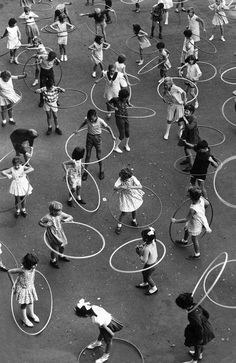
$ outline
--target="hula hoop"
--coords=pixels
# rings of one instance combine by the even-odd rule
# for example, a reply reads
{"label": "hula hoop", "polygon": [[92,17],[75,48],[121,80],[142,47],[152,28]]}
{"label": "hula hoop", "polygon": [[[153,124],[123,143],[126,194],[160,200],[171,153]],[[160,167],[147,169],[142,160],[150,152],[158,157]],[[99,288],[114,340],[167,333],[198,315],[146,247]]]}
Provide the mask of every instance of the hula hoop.
{"label": "hula hoop", "polygon": [[[43,26],[40,30],[41,32],[54,35],[59,33],[61,33],[54,30],[55,29],[50,28],[50,25],[47,25]],[[75,25],[73,28],[69,28],[67,31],[67,33],[70,33],[78,29],[77,28]]]}
{"label": "hula hoop", "polygon": [[45,281],[49,291],[51,305],[50,303],[50,311],[48,319],[44,326],[37,332],[33,333],[30,333],[21,328],[21,327],[17,321],[14,312],[13,305],[14,289],[16,282],[15,280],[11,294],[11,311],[13,319],[20,331],[29,336],[36,336],[40,334],[45,330],[49,323],[51,319],[53,308],[53,297],[51,288],[49,283],[45,276],[39,271],[37,270],[34,271],[36,272],[43,277],[44,281]]}
{"label": "hula hoop", "polygon": [[211,147],[219,146],[219,145],[223,144],[226,138],[224,133],[218,129],[211,126],[202,125],[198,125],[199,128],[205,128],[210,129],[215,131],[222,136],[222,140],[217,143],[209,145]]}
{"label": "hula hoop", "polygon": [[[134,52],[134,53],[139,54],[139,50],[137,50],[133,48],[128,45],[129,40],[136,37],[136,35],[131,35],[133,36],[129,36],[126,40],[125,43],[128,49],[129,49]],[[145,55],[151,55],[158,52],[158,49],[157,49],[153,51],[148,53],[145,53]]]}
{"label": "hula hoop", "polygon": [[[200,51],[204,53],[209,55],[213,55],[217,53],[217,49],[215,45],[213,44],[215,43],[213,43],[207,39],[203,37],[200,37],[201,40],[203,40],[209,44],[214,48],[214,51],[210,52],[208,52],[200,48],[196,43],[196,42],[194,43],[195,47],[196,48]],[[200,36],[198,35],[193,33],[193,35],[195,35]]]}
{"label": "hula hoop", "polygon": [[[28,49],[26,49],[20,52],[16,57],[16,59],[20,65],[24,65],[26,64],[19,61],[19,56],[26,52],[31,50],[30,48]],[[45,47],[46,50],[51,51],[52,51],[52,49],[48,47]],[[34,64],[28,64],[28,66],[35,66],[35,62]],[[35,51],[37,50],[35,49],[31,49]]]}
{"label": "hula hoop", "polygon": [[44,242],[49,249],[53,252],[62,257],[66,257],[72,259],[85,259],[94,257],[101,253],[105,247],[105,239],[101,233],[95,228],[87,224],[85,224],[81,222],[67,222],[67,224],[74,224],[81,225],[94,231],[98,234],[102,241],[102,246],[99,251],[94,253],[90,255],[84,256],[75,256],[67,255],[63,253],[61,253],[53,249],[49,244],[46,237],[46,230],[44,233]]}
{"label": "hula hoop", "polygon": [[137,83],[135,83],[131,84],[129,80],[128,86],[129,85],[130,86],[134,86],[140,83],[140,78],[137,77],[131,74],[127,73],[126,74],[126,75],[129,79],[129,77],[133,78],[137,80]]}
{"label": "hula hoop", "polygon": [[156,197],[159,202],[160,206],[160,211],[156,218],[152,221],[144,225],[139,226],[132,226],[127,224],[123,222],[120,222],[116,216],[112,213],[110,204],[113,196],[117,193],[120,193],[116,191],[114,191],[110,196],[108,202],[108,207],[111,214],[114,219],[119,223],[120,223],[125,226],[134,229],[142,229],[154,224],[160,217],[162,213],[162,202],[160,198],[151,188],[144,186],[142,186],[143,189],[147,189],[150,192]]}
{"label": "hula hoop", "polygon": [[[4,156],[0,159],[0,163],[8,156],[12,153],[13,153],[14,150],[12,150],[9,152]],[[0,180],[7,179],[7,177],[5,176],[0,176]],[[4,170],[6,169],[1,170],[0,172]]]}
{"label": "hula hoop", "polygon": [[[199,63],[206,64],[211,66],[213,68],[214,72],[213,76],[210,77],[206,79],[200,79],[196,82],[199,83],[207,82],[213,79],[217,74],[217,68],[212,64],[208,62],[200,61],[197,62]],[[180,77],[182,77],[181,74],[181,68],[179,72]]]}
{"label": "hula hoop", "polygon": [[15,256],[7,246],[4,242],[0,241],[1,244],[5,247],[12,257],[15,263],[16,267],[18,267],[18,262]]}
{"label": "hula hoop", "polygon": [[[183,248],[191,246],[193,244],[192,242],[188,242],[188,243],[183,245],[181,244],[176,243],[174,239],[173,240],[172,231],[172,225],[175,223],[171,222],[170,221],[169,230],[169,236],[173,244],[178,246],[179,247],[183,247]],[[176,215],[183,206],[189,202],[190,202],[190,198],[189,198],[183,202],[176,210],[173,215],[172,218],[175,218]],[[210,210],[211,208],[211,215],[209,223],[209,226],[211,226],[213,219],[213,208],[211,203],[208,199]],[[205,236],[206,232],[206,229],[201,235],[200,239],[201,239]]]}
{"label": "hula hoop", "polygon": [[163,254],[159,260],[154,264],[146,268],[141,269],[137,270],[127,270],[117,269],[112,263],[112,259],[116,252],[117,252],[122,248],[127,245],[134,242],[141,241],[142,241],[142,238],[137,238],[123,244],[116,249],[115,250],[111,255],[109,259],[109,264],[110,266],[114,271],[128,274],[133,273],[139,273],[145,271],[146,271],[157,266],[164,258],[166,254],[166,248],[163,242],[157,239],[156,238],[156,242],[160,244],[163,248]]}
{"label": "hula hoop", "polygon": [[[132,1],[119,0],[123,3],[129,5],[134,5],[137,1],[139,3],[145,1],[143,0],[134,1],[130,0]],[[183,1],[188,1],[186,0],[185,0]]]}
{"label": "hula hoop", "polygon": [[[105,160],[107,158],[111,155],[114,149],[115,145],[115,139],[113,142],[113,146],[110,152],[102,158],[98,160],[94,161],[91,161],[86,163],[82,163],[82,165],[90,165],[98,163]],[[68,148],[68,144],[72,137],[77,135],[74,133],[72,133],[68,138],[66,141],[65,146],[65,152],[67,156],[71,161],[72,159],[70,155],[69,156]],[[82,131],[86,130],[87,132],[87,128],[81,128],[77,133],[77,134],[81,132]],[[102,128],[102,130],[108,132],[110,134],[108,130]]]}
{"label": "hula hoop", "polygon": [[[53,5],[47,2],[38,2],[40,3],[31,4],[33,5],[32,7],[37,9],[36,10],[36,12],[43,11],[47,11],[53,8]],[[40,6],[39,9],[37,6],[35,7],[35,5],[48,5],[48,7],[42,9],[42,7],[40,10]]]}
{"label": "hula hoop", "polygon": [[[62,68],[60,63],[56,66],[58,66],[60,70],[60,74],[58,82],[54,85],[59,86],[60,83],[62,78]],[[23,73],[28,73],[26,72],[25,71],[25,70],[29,61],[33,58],[35,58],[34,54],[33,56],[32,56],[28,59],[24,65],[23,69]],[[28,85],[27,81],[26,83],[26,78],[22,79],[24,80],[25,84],[30,90],[34,91],[35,89]]]}
{"label": "hula hoop", "polygon": [[[135,352],[136,350],[138,354],[141,359],[141,363],[144,363],[144,358],[141,351],[140,350],[134,343],[132,343],[125,339],[118,338],[114,338],[111,340],[116,341],[125,342],[125,343],[130,345],[135,348]],[[84,353],[88,346],[87,346],[81,350],[78,356],[77,361],[79,362],[81,358],[85,353]]]}
{"label": "hula hoop", "polygon": [[[194,174],[190,173],[189,175],[189,171],[185,172],[183,170],[179,169],[177,165],[178,165],[179,161],[182,160],[186,159],[186,156],[181,156],[183,157],[178,158],[174,163],[173,165],[175,170],[179,172],[181,174],[186,176],[186,174],[189,178],[190,175],[196,177],[202,175],[211,175],[215,173],[216,171],[216,169],[210,172],[208,172],[204,174]],[[221,164],[221,162],[218,158],[217,161],[219,161],[220,166]]]}
{"label": "hula hoop", "polygon": [[92,175],[87,169],[86,171],[88,174],[92,179],[95,185],[98,195],[98,201],[97,205],[93,210],[89,210],[79,203],[71,191],[71,189],[69,185],[68,178],[68,172],[66,175],[66,182],[68,190],[74,201],[77,205],[85,211],[89,213],[93,213],[97,211],[99,209],[101,201],[100,191],[95,179]]}
{"label": "hula hoop", "polygon": [[212,285],[208,290],[207,292],[194,307],[190,310],[187,312],[189,313],[193,311],[204,301],[207,296],[212,290],[218,281],[222,274],[226,266],[228,259],[228,253],[226,252],[221,252],[208,266],[203,273],[195,286],[192,293],[192,297],[194,297],[194,295],[200,283],[204,277],[211,267],[218,259],[221,255],[225,255],[225,260],[223,263],[223,267],[222,267],[220,272]]}
{"label": "hula hoop", "polygon": [[[79,103],[73,105],[63,106],[57,106],[58,109],[65,109],[74,108],[79,106],[83,104],[87,101],[88,97],[88,94],[85,92],[81,90],[70,88],[66,88],[65,91],[74,91],[78,93],[80,93],[84,96],[84,100],[83,100]],[[62,94],[59,94],[59,98],[60,100],[60,95]],[[48,104],[47,101],[46,103]]]}
{"label": "hula hoop", "polygon": [[[196,89],[196,93],[194,97],[186,102],[186,104],[193,102],[198,96],[199,92],[199,90],[196,84],[188,79],[183,77],[172,77],[171,76],[172,80],[177,79],[179,79],[187,81],[187,82],[192,84],[195,88]],[[157,87],[157,92],[160,98],[164,100],[164,98],[161,94],[160,91],[160,87],[164,82],[164,80],[160,81]]]}
{"label": "hula hoop", "polygon": [[222,73],[220,76],[221,80],[225,83],[231,85],[236,85],[236,82],[231,82],[224,79],[223,78],[224,74],[234,69],[236,69],[236,67],[232,67],[228,69],[223,72]]}
{"label": "hula hoop", "polygon": [[[205,295],[206,295],[211,302],[220,307],[226,308],[229,309],[236,309],[236,305],[229,305],[221,304],[217,302],[210,297],[208,291],[206,291],[206,281],[209,276],[214,269],[215,269],[225,263],[223,262],[220,263],[212,267],[207,273],[204,279],[203,283],[203,287]],[[226,264],[233,262],[236,262],[236,259],[230,259],[232,260],[227,260]]]}
{"label": "hula hoop", "polygon": [[222,106],[222,114],[224,118],[227,122],[233,126],[236,126],[236,124],[229,120],[226,115],[224,110],[226,105],[229,101],[233,100],[236,98],[233,96],[229,98],[224,102],[224,104]]}
{"label": "hula hoop", "polygon": [[221,164],[216,170],[213,180],[213,185],[215,193],[218,198],[222,203],[231,208],[232,208],[236,209],[236,204],[233,204],[229,202],[222,198],[217,190],[216,185],[216,179],[219,172],[222,168],[224,166],[231,161],[236,160],[236,155],[234,156],[232,156],[224,160]]}
{"label": "hula hoop", "polygon": [[[219,70],[219,74],[221,75],[223,71],[224,68],[229,66],[236,65],[236,61],[232,61],[234,62],[227,63],[221,66]],[[236,79],[234,78],[225,78],[228,79]]]}
{"label": "hula hoop", "polygon": [[145,74],[151,71],[162,64],[163,63],[167,61],[165,60],[164,60],[160,62],[151,68],[145,71],[142,70],[145,69],[148,65],[160,57],[158,56],[154,58],[148,62],[143,66],[139,69],[137,73],[143,75],[141,74]]}

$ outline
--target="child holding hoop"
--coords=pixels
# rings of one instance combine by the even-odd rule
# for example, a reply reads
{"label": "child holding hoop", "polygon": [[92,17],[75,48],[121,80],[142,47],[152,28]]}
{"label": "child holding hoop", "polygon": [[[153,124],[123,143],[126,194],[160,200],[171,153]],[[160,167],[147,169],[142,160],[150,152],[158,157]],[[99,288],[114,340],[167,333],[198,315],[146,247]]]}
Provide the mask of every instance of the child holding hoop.
{"label": "child holding hoop", "polygon": [[190,55],[194,55],[195,54],[195,50],[194,41],[192,36],[192,32],[190,29],[186,29],[183,33],[185,37],[183,45],[182,53],[181,54],[181,58],[180,63],[181,61],[181,66],[185,64],[186,60]]}
{"label": "child holding hoop", "polygon": [[169,13],[169,9],[173,7],[173,1],[171,0],[158,0],[158,4],[159,4],[163,3],[164,7],[165,17],[165,25],[168,25]]}
{"label": "child holding hoop", "polygon": [[86,14],[81,13],[80,16],[87,16],[90,18],[94,18],[95,22],[95,33],[98,34],[98,27],[100,27],[104,40],[105,43],[106,41],[106,30],[105,32],[106,24],[105,17],[108,11],[114,12],[114,10],[109,8],[109,9],[110,10],[106,9],[102,11],[100,8],[95,8],[94,12],[92,13],[84,13]]}
{"label": "child holding hoop", "polygon": [[[44,45],[41,40],[36,36],[35,36],[32,41],[32,45],[26,49],[31,50],[36,50],[36,56],[42,56],[47,57],[48,54],[46,49]],[[38,79],[40,71],[40,67],[38,62],[36,58],[35,65],[35,78],[33,83],[32,84],[33,87],[37,85],[39,83]]]}
{"label": "child holding hoop", "polygon": [[[66,6],[68,5],[72,5],[72,2],[63,2],[65,3],[58,4],[55,9],[54,20],[55,23],[58,19],[60,15],[65,15],[68,20],[69,23],[72,24],[71,20],[68,13]],[[49,0],[51,1],[53,0]]]}
{"label": "child holding hoop", "polygon": [[163,18],[164,12],[164,5],[161,1],[161,3],[156,4],[152,7],[151,14],[152,25],[151,28],[150,39],[153,38],[156,25],[158,22],[159,30],[159,39],[162,39]]}
{"label": "child holding hoop", "polygon": [[81,197],[80,192],[81,188],[82,166],[82,158],[84,157],[85,149],[80,147],[75,147],[72,153],[72,159],[69,160],[62,163],[64,171],[66,172],[66,177],[68,177],[68,183],[70,187],[71,193],[69,193],[69,198],[67,201],[67,205],[71,207],[73,206],[73,198],[71,194],[77,193],[76,194],[76,201],[80,204],[86,204],[86,203]]}
{"label": "child holding hoop", "polygon": [[209,225],[205,214],[205,210],[209,204],[209,203],[206,199],[202,197],[202,192],[197,186],[193,186],[188,189],[188,191],[191,203],[188,214],[185,218],[179,219],[171,218],[171,223],[185,223],[184,234],[184,239],[174,241],[182,245],[187,245],[189,236],[191,237],[193,244],[194,250],[194,254],[189,256],[188,259],[195,260],[200,259],[200,251],[198,237],[202,231],[202,227],[204,227],[207,233],[211,233],[212,231]]}
{"label": "child holding hoop", "polygon": [[92,322],[97,325],[98,325],[99,329],[99,335],[96,341],[87,346],[87,349],[93,349],[97,347],[101,347],[103,339],[106,345],[104,353],[100,358],[95,361],[95,363],[101,363],[106,362],[109,358],[112,345],[112,339],[116,332],[120,331],[123,327],[122,323],[117,320],[108,312],[103,308],[99,306],[95,305],[91,305],[88,301],[86,303],[84,299],[80,299],[79,302],[74,309],[75,313],[78,317],[85,318],[90,317]]}
{"label": "child holding hoop", "polygon": [[151,46],[151,44],[147,37],[149,35],[143,30],[142,30],[140,25],[138,24],[133,24],[133,31],[138,40],[139,44],[139,48],[140,60],[137,60],[136,63],[138,63],[139,67],[141,64],[142,66],[144,61],[143,56],[143,49],[147,48]]}
{"label": "child holding hoop", "polygon": [[[215,2],[213,4],[209,5],[209,9],[215,12],[212,22],[214,29],[219,26],[221,35],[221,39],[224,43],[226,41],[224,37],[224,27],[223,29],[224,24],[228,24],[228,20],[224,11],[222,10],[227,9],[228,11],[229,7],[221,0],[215,0]],[[209,39],[211,42],[214,38],[214,35],[213,33]]]}
{"label": "child holding hoop", "polygon": [[[27,253],[22,260],[22,264],[21,268],[9,269],[8,274],[11,280],[14,289],[14,293],[16,296],[16,301],[20,304],[21,308],[21,319],[23,324],[28,327],[33,327],[34,325],[31,320],[36,323],[39,323],[40,321],[39,317],[34,313],[34,302],[38,300],[37,292],[34,285],[35,275],[35,270],[39,260],[37,256],[33,253]],[[13,277],[14,273],[18,275],[16,281],[14,281]],[[29,321],[28,316],[30,319]]]}
{"label": "child holding hoop", "polygon": [[211,325],[209,321],[209,313],[199,304],[196,308],[196,303],[194,303],[193,297],[191,293],[181,293],[175,300],[177,306],[184,310],[188,311],[188,319],[189,323],[185,329],[184,335],[185,337],[185,346],[190,347],[194,346],[194,350],[189,350],[189,354],[193,359],[190,361],[183,363],[196,363],[203,358],[203,347],[212,340],[215,336]]}
{"label": "child holding hoop", "polygon": [[92,51],[91,56],[92,59],[94,63],[93,71],[92,76],[94,78],[96,78],[96,71],[98,66],[100,66],[101,71],[103,71],[103,46],[104,42],[103,41],[103,37],[99,35],[96,35],[94,40],[93,44],[88,47],[88,49]]}
{"label": "child holding hoop", "polygon": [[[27,178],[27,174],[35,170],[30,166],[23,165],[21,159],[18,157],[14,157],[12,160],[13,167],[10,168],[3,171],[2,172],[3,175],[12,180],[9,191],[9,193],[15,196],[15,209],[16,207],[15,217],[18,218],[20,214],[25,218],[27,214],[25,206],[26,197],[31,194],[33,189],[29,182]],[[21,210],[19,209],[21,205]]]}
{"label": "child holding hoop", "polygon": [[29,7],[25,6],[27,7],[24,7],[24,13],[23,13],[18,17],[21,19],[25,20],[26,26],[26,34],[28,39],[28,43],[30,44],[35,36],[39,36],[39,30],[37,25],[35,21],[35,18],[38,18],[38,15],[31,11]]}
{"label": "child holding hoop", "polygon": [[142,190],[142,186],[138,179],[134,176],[132,170],[128,168],[120,170],[118,179],[114,185],[114,190],[119,192],[119,208],[121,213],[118,219],[118,224],[114,232],[119,235],[121,232],[122,224],[122,220],[126,213],[131,213],[132,217],[131,225],[137,228],[138,224],[136,218],[136,214],[138,209],[140,208],[143,203],[143,197],[145,193]]}
{"label": "child holding hoop", "polygon": [[56,31],[57,33],[59,49],[61,58],[59,59],[62,61],[67,61],[68,59],[66,52],[66,47],[68,40],[68,34],[67,29],[74,29],[74,25],[73,25],[68,22],[66,22],[66,15],[64,14],[60,14],[57,21],[50,25],[50,28]]}
{"label": "child holding hoop", "polygon": [[198,16],[196,15],[193,7],[191,7],[187,10],[188,18],[188,27],[186,27],[192,31],[192,37],[194,41],[195,47],[195,55],[197,61],[198,59],[198,48],[196,43],[200,42],[200,25],[205,33],[206,31],[204,21]]}
{"label": "child holding hoop", "polygon": [[21,45],[21,33],[18,26],[17,27],[17,22],[15,18],[10,18],[9,23],[8,21],[8,26],[5,30],[4,34],[1,36],[1,40],[2,39],[7,36],[8,38],[7,45],[7,49],[9,49],[10,53],[10,58],[9,62],[12,63],[19,64],[16,58],[16,53],[19,48]]}
{"label": "child holding hoop", "polygon": [[[65,262],[69,262],[70,261],[67,257],[63,256],[63,254],[65,247],[68,243],[67,238],[62,227],[62,223],[72,222],[74,218],[70,215],[62,212],[63,207],[61,203],[57,201],[53,201],[49,203],[49,213],[42,217],[40,221],[39,220],[39,225],[46,228],[46,237],[47,241],[52,249],[56,251],[56,252],[51,251],[50,265],[55,268],[59,270],[58,259]],[[59,251],[59,257],[57,256]]]}
{"label": "child holding hoop", "polygon": [[162,82],[167,75],[167,71],[171,68],[171,64],[169,60],[169,51],[165,48],[165,44],[162,42],[158,42],[156,46],[159,52],[158,63],[159,61],[158,69],[159,67],[160,73],[160,80],[158,81],[159,83]]}
{"label": "child holding hoop", "polygon": [[[154,227],[150,227],[140,232],[144,243],[136,247],[136,251],[144,265],[143,267],[144,271],[142,271],[143,278],[143,282],[135,286],[138,288],[145,289],[150,287],[150,289],[144,293],[147,295],[152,295],[158,292],[157,287],[151,276],[155,270],[155,267],[151,267],[157,262],[158,255],[156,243],[156,236]],[[144,270],[147,269],[149,270]]]}

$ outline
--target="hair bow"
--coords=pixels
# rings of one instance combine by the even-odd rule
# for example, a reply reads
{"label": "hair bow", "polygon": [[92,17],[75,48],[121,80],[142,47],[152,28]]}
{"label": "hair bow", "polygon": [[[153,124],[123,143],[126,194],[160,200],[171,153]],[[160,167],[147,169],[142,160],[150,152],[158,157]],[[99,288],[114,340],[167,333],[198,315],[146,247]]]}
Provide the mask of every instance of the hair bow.
{"label": "hair bow", "polygon": [[88,310],[92,307],[91,306],[90,302],[85,302],[85,299],[82,298],[82,300],[81,298],[76,306],[77,307],[80,309],[83,307],[85,307],[87,311]]}
{"label": "hair bow", "polygon": [[153,227],[149,227],[150,231],[146,234],[149,236],[156,234],[155,233],[155,229]]}

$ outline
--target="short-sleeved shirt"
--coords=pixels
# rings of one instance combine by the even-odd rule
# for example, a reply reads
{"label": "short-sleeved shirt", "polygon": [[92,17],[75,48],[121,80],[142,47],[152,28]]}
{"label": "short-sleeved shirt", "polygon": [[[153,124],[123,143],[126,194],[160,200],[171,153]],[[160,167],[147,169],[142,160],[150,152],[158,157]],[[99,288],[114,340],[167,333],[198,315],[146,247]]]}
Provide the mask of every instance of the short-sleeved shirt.
{"label": "short-sleeved shirt", "polygon": [[152,20],[155,22],[161,22],[163,20],[164,10],[162,7],[161,9],[158,5],[160,4],[157,4],[153,6],[151,14]]}
{"label": "short-sleeved shirt", "polygon": [[211,155],[210,150],[210,149],[207,151],[200,151],[196,148],[198,147],[196,146],[194,147],[194,151],[196,151],[196,155],[193,166],[190,172],[190,174],[194,175],[197,177],[203,177],[205,179],[206,177],[208,168],[210,163],[209,159],[210,157],[215,158]]}
{"label": "short-sleeved shirt", "polygon": [[184,90],[183,89],[179,87],[174,84],[173,84],[171,88],[171,89],[166,92],[165,96],[168,100],[170,102],[173,104],[182,105],[184,103],[182,98],[182,94],[186,94]]}
{"label": "short-sleeved shirt", "polygon": [[97,316],[92,316],[91,318],[92,322],[99,325],[100,327],[104,325],[108,326],[110,323],[112,319],[112,318],[111,314],[106,311],[106,310],[101,307],[94,305],[92,305],[92,309]]}
{"label": "short-sleeved shirt", "polygon": [[56,59],[54,59],[50,61],[48,59],[48,55],[44,54],[46,55],[40,55],[39,57],[41,61],[40,65],[41,67],[42,68],[48,70],[52,68],[53,68],[55,60]]}
{"label": "short-sleeved shirt", "polygon": [[95,12],[88,15],[89,17],[94,18],[95,22],[97,23],[101,23],[105,21],[105,15],[107,12],[107,10],[104,10],[99,13],[97,13]]}
{"label": "short-sleeved shirt", "polygon": [[60,89],[58,87],[54,86],[52,86],[50,90],[47,90],[47,87],[43,87],[39,89],[40,93],[42,93],[43,97],[43,98],[46,102],[50,104],[57,101],[58,100],[58,96],[60,92]]}
{"label": "short-sleeved shirt", "polygon": [[36,136],[32,135],[31,131],[27,129],[17,129],[11,133],[10,138],[13,144],[22,144],[27,141],[29,142],[29,146],[32,147],[34,142],[34,138],[35,140]]}
{"label": "short-sleeved shirt", "polygon": [[[191,116],[185,116],[189,123],[185,125],[183,133],[181,137],[181,138],[194,145],[195,145],[200,141],[199,132],[197,124],[197,122],[194,116],[190,115]],[[182,122],[180,121],[184,119],[180,119],[179,121]]]}
{"label": "short-sleeved shirt", "polygon": [[128,119],[128,112],[127,107],[128,103],[127,102],[129,101],[124,102],[119,99],[119,97],[115,97],[108,101],[111,104],[119,110],[115,110],[115,117],[117,118]]}
{"label": "short-sleeved shirt", "polygon": [[88,130],[88,134],[93,135],[100,135],[102,132],[102,127],[108,127],[107,123],[102,119],[99,117],[98,117],[96,122],[93,122],[89,121],[86,117],[87,126]]}

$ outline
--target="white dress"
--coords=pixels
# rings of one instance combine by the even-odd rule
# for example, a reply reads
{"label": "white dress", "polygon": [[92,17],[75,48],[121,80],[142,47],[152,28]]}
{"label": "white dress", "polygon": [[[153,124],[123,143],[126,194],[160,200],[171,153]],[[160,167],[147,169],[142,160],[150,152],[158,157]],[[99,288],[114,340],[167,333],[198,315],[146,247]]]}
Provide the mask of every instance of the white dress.
{"label": "white dress", "polygon": [[202,73],[197,63],[196,63],[192,65],[188,64],[187,67],[186,79],[187,77],[189,80],[196,81],[201,77]]}
{"label": "white dress", "polygon": [[16,24],[14,27],[8,27],[6,28],[8,33],[7,48],[7,49],[14,50],[12,49],[17,49],[21,46],[21,42],[20,42],[18,34],[20,33],[19,28]]}
{"label": "white dress", "polygon": [[117,60],[114,65],[115,66],[115,70],[118,72],[123,73],[125,73],[126,65],[123,63],[119,63]]}
{"label": "white dress", "polygon": [[195,212],[191,220],[186,223],[188,230],[193,236],[197,236],[202,233],[202,229],[203,225],[206,229],[209,229],[210,228],[206,217],[205,214],[205,205],[204,198],[202,197],[200,197],[199,202],[195,204],[191,204],[190,207],[191,210],[192,208]]}
{"label": "white dress", "polygon": [[16,169],[13,167],[11,168],[12,180],[9,191],[9,193],[15,196],[25,196],[31,194],[33,189],[28,180],[24,170],[24,166],[23,165],[19,165],[21,166],[17,169]]}
{"label": "white dress", "polygon": [[92,53],[91,55],[92,59],[95,63],[96,65],[100,64],[103,60],[103,44],[99,44],[96,42],[95,41],[92,45],[94,49],[93,48]]}
{"label": "white dress", "polygon": [[117,74],[115,78],[109,79],[107,73],[109,72],[107,71],[103,71],[103,75],[106,83],[105,89],[104,96],[108,101],[115,97],[118,97],[119,91],[122,89],[120,88],[124,88],[128,86],[123,73],[117,72]]}
{"label": "white dress", "polygon": [[61,45],[59,44],[67,45],[68,40],[67,23],[65,22],[62,23],[59,21],[58,20],[56,25],[58,29],[57,32],[58,30],[57,38],[58,36],[58,44]]}
{"label": "white dress", "polygon": [[35,270],[29,270],[22,268],[23,272],[23,273],[18,276],[16,283],[15,292],[16,290],[16,301],[20,304],[32,304],[33,302],[38,300],[38,297],[35,288],[34,284],[35,274]]}
{"label": "white dress", "polygon": [[151,44],[148,38],[147,37],[148,34],[142,30],[141,29],[137,35],[138,40],[140,48],[143,49],[147,48],[151,46]]}
{"label": "white dress", "polygon": [[76,189],[76,187],[81,187],[81,174],[82,164],[81,160],[72,160],[72,161],[74,165],[69,167],[68,170],[68,182],[71,188]]}
{"label": "white dress", "polygon": [[194,41],[195,42],[199,42],[200,40],[200,25],[198,21],[197,22],[198,17],[195,13],[192,17],[188,16],[189,26],[189,28],[192,32],[192,38]]}
{"label": "white dress", "polygon": [[212,24],[215,26],[221,26],[225,24],[228,24],[228,20],[224,11],[223,10],[225,7],[227,10],[227,7],[223,4],[218,5],[215,3],[211,5],[210,4],[209,8],[215,11],[214,18],[213,16]]}
{"label": "white dress", "polygon": [[0,76],[0,106],[6,106],[10,104],[11,103],[15,103],[19,101],[20,100],[20,96],[16,93],[13,87],[13,84],[12,79],[16,77],[15,76],[11,76],[9,80],[6,83]]}
{"label": "white dress", "polygon": [[114,186],[116,188],[123,186],[127,187],[128,189],[123,189],[119,190],[119,208],[121,212],[132,212],[137,210],[143,203],[143,195],[145,194],[142,189],[130,189],[128,188],[132,186],[141,186],[140,182],[138,180],[135,176],[131,176],[128,180],[124,182],[123,182],[119,177]]}

